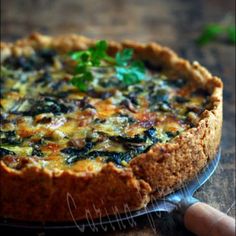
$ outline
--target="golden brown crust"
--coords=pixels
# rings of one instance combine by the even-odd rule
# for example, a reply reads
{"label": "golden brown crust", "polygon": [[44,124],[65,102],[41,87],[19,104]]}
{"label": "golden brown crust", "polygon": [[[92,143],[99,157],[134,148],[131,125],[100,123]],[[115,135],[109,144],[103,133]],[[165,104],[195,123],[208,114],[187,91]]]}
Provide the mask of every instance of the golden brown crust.
{"label": "golden brown crust", "polygon": [[137,180],[130,169],[122,170],[116,168],[113,164],[109,164],[98,173],[85,173],[79,175],[69,171],[65,171],[58,174],[42,169],[36,167],[26,168],[21,171],[16,171],[8,169],[2,162],[0,166],[1,180],[1,216],[17,219],[25,220],[56,221],[69,221],[73,219],[84,219],[87,211],[94,218],[99,217],[100,215],[112,214],[114,211],[125,212],[124,204],[128,204],[131,209],[136,209],[146,204],[149,200],[150,186],[142,180]]}
{"label": "golden brown crust", "polygon": [[[77,173],[70,171],[55,172],[39,167],[28,167],[18,171],[10,168],[0,161],[0,216],[22,220],[47,221],[68,221],[90,217],[94,218],[117,212],[123,212],[128,209],[133,210],[142,208],[147,204],[151,196],[160,198],[176,189],[195,176],[215,155],[220,142],[222,125],[222,83],[220,79],[211,75],[208,71],[196,62],[191,63],[179,57],[169,49],[154,43],[145,45],[129,41],[121,43],[110,42],[108,50],[111,54],[124,47],[130,47],[135,49],[135,54],[138,58],[148,60],[153,63],[175,71],[180,75],[194,81],[200,86],[207,88],[211,93],[211,108],[203,112],[199,124],[195,127],[187,130],[166,144],[156,144],[149,151],[134,158],[127,168],[119,169],[110,163],[106,165],[98,173]],[[63,51],[83,49],[91,45],[96,41],[84,37],[75,35],[52,37],[37,34],[33,34],[29,37],[13,44],[9,43],[0,43],[1,59],[12,54],[26,54],[31,52],[33,48],[50,47]]]}

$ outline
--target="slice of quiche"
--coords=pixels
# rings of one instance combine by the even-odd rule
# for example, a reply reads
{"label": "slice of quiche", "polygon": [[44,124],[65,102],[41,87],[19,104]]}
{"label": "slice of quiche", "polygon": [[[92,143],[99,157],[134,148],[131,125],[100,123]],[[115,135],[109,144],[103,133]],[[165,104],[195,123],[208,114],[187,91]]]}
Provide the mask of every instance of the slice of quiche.
{"label": "slice of quiche", "polygon": [[75,35],[52,37],[35,34],[14,43],[1,43],[1,92],[0,109],[1,113],[0,148],[0,217],[32,221],[67,221],[83,219],[89,216],[93,218],[142,208],[153,198],[160,198],[175,190],[191,179],[215,156],[220,142],[222,123],[222,83],[220,79],[211,75],[208,71],[196,62],[191,63],[179,57],[169,49],[155,43],[143,44],[127,41],[121,43],[115,42],[97,41]]}

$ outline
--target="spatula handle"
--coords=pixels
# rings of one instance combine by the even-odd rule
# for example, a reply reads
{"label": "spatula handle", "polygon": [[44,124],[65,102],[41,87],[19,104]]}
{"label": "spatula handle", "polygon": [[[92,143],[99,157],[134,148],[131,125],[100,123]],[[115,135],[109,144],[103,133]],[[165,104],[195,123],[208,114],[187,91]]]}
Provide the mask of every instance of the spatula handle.
{"label": "spatula handle", "polygon": [[187,229],[194,233],[195,234],[201,236],[235,236],[235,220],[232,218],[210,206],[204,203],[198,202],[196,202],[187,208],[184,215],[184,223]]}

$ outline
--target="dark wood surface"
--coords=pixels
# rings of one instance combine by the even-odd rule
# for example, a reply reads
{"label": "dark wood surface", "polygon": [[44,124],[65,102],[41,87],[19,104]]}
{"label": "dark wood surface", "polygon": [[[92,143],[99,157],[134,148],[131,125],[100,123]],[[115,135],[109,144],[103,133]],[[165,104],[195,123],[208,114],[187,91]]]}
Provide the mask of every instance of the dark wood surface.
{"label": "dark wood surface", "polygon": [[[224,122],[222,142],[222,158],[216,172],[210,179],[195,195],[199,199],[228,214],[235,217],[235,47],[224,42],[216,42],[201,48],[194,43],[194,39],[198,36],[205,24],[212,22],[222,22],[235,19],[235,0],[174,0],[170,1],[164,0],[80,0],[26,0],[22,1],[12,0],[1,0],[1,41],[13,41],[34,31],[52,35],[71,33],[76,33],[99,39],[103,38],[119,40],[126,39],[132,39],[143,42],[155,41],[170,47],[177,51],[180,55],[192,61],[196,60],[208,68],[213,74],[221,77],[224,83]],[[126,223],[126,227],[112,229],[107,232],[102,231],[98,234],[113,235],[161,235],[192,235],[182,227],[174,222],[171,216],[166,214],[161,216],[155,215],[155,224],[153,228],[148,216],[136,219],[131,223]],[[77,234],[81,232],[77,229],[73,231],[66,231],[65,234]],[[39,235],[45,235],[46,231],[42,229],[36,232]],[[19,234],[19,230],[14,232]]]}

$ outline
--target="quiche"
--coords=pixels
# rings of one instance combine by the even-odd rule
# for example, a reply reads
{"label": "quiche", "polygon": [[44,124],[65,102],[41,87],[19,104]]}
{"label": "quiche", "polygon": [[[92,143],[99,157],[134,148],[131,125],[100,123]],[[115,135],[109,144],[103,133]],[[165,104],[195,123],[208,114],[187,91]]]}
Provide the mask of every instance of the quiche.
{"label": "quiche", "polygon": [[27,38],[19,40],[14,43],[1,43],[1,94],[0,107],[1,111],[0,150],[0,217],[28,221],[68,221],[100,217],[144,208],[153,199],[159,199],[181,187],[195,176],[215,155],[220,143],[222,123],[222,83],[220,79],[212,75],[197,62],[191,63],[179,57],[171,50],[156,43],[142,44],[131,41],[117,42],[98,41],[75,35],[49,37],[35,33]]}

